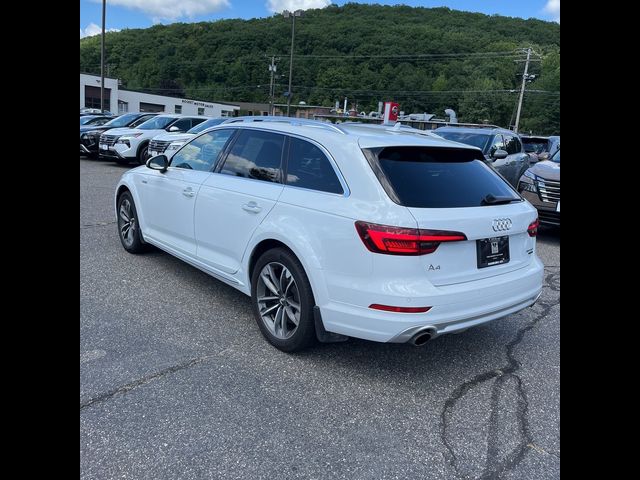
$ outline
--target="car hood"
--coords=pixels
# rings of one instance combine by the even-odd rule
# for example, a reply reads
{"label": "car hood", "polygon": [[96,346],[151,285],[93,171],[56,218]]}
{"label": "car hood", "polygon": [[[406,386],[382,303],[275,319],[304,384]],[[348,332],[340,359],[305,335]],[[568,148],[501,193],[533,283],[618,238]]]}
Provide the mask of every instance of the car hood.
{"label": "car hood", "polygon": [[113,127],[97,126],[85,125],[80,127],[80,133],[96,130],[103,131],[108,130]]}
{"label": "car hood", "polygon": [[151,138],[157,135],[163,133],[167,133],[162,129],[157,129],[149,130],[133,128],[118,128],[112,129],[109,132],[110,135],[117,135],[122,136],[122,135],[138,133],[142,133],[143,134],[137,138]]}
{"label": "car hood", "polygon": [[110,136],[111,135],[121,135],[139,132],[140,130],[130,128],[126,127],[122,127],[120,128],[114,128],[109,131]]}
{"label": "car hood", "polygon": [[553,161],[545,160],[547,161],[541,161],[533,165],[529,170],[532,173],[544,179],[560,181],[560,164]]}
{"label": "car hood", "polygon": [[152,140],[163,141],[185,141],[193,138],[196,134],[184,133],[164,133],[155,136]]}

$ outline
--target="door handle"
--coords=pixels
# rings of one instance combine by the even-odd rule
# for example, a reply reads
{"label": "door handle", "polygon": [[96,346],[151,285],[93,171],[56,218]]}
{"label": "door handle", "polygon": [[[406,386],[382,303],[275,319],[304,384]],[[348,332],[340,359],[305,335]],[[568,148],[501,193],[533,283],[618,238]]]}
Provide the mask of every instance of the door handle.
{"label": "door handle", "polygon": [[247,204],[242,204],[242,209],[248,212],[253,213],[258,213],[263,209],[255,202],[252,201]]}
{"label": "door handle", "polygon": [[189,197],[193,197],[195,194],[194,190],[190,187],[186,187],[182,192],[184,196]]}

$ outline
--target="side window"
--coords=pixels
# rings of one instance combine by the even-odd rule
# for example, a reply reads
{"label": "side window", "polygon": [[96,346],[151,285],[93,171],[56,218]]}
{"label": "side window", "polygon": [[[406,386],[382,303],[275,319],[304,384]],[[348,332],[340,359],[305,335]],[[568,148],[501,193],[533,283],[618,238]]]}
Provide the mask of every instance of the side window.
{"label": "side window", "polygon": [[286,184],[298,187],[327,192],[340,194],[344,193],[334,169],[326,155],[316,146],[309,142],[296,138],[290,138],[289,156],[288,159]]}
{"label": "side window", "polygon": [[186,145],[171,158],[171,167],[205,171],[210,171],[215,164],[226,143],[233,134],[233,130],[228,129],[209,132],[198,137]]}
{"label": "side window", "polygon": [[221,173],[241,177],[274,182],[280,182],[280,168],[284,139],[284,135],[268,132],[245,129],[241,131],[222,167]]}
{"label": "side window", "polygon": [[192,120],[191,118],[191,123],[189,128],[196,126],[205,121],[205,119],[201,118],[193,118]]}
{"label": "side window", "polygon": [[506,135],[504,138],[504,142],[505,146],[504,148],[510,156],[511,155],[520,152],[519,143],[515,137],[513,136]]}
{"label": "side window", "polygon": [[171,125],[169,128],[173,127],[177,127],[179,128],[181,132],[185,132],[191,128],[191,119],[189,118],[183,118],[185,119],[180,119]]}
{"label": "side window", "polygon": [[492,156],[495,151],[499,149],[504,149],[505,148],[503,139],[502,135],[499,134],[495,136],[494,140],[489,152],[489,155]]}

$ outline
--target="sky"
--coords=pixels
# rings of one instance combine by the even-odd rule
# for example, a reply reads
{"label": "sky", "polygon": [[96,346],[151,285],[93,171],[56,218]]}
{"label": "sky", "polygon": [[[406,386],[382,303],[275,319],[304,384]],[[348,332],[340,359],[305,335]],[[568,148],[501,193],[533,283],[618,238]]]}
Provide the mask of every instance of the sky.
{"label": "sky", "polygon": [[[245,18],[265,17],[287,10],[323,8],[332,3],[339,5],[349,2],[385,4],[390,5],[401,4],[426,7],[448,7],[452,9],[525,18],[536,18],[549,21],[560,21],[560,0],[330,0],[107,0],[106,17],[106,28],[111,32],[127,28],[146,28],[158,23],[166,24],[176,22],[196,22],[230,18]],[[102,0],[80,0],[80,37],[99,34],[101,29],[101,20]]]}

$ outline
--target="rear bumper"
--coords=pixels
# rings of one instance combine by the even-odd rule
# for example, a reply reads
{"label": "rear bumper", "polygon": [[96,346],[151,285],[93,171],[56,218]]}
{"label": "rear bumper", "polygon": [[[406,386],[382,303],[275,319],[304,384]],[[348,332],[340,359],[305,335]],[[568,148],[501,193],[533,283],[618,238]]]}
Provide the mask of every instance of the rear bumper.
{"label": "rear bumper", "polygon": [[[411,305],[432,306],[428,312],[416,314],[384,312],[346,303],[332,301],[320,306],[325,328],[329,332],[381,342],[407,342],[418,329],[429,328],[434,336],[461,330],[503,317],[533,305],[542,291],[543,277],[543,265],[535,256],[531,263],[522,269],[481,280],[433,288],[429,297],[410,298]],[[398,297],[396,305],[407,305],[407,297]]]}

